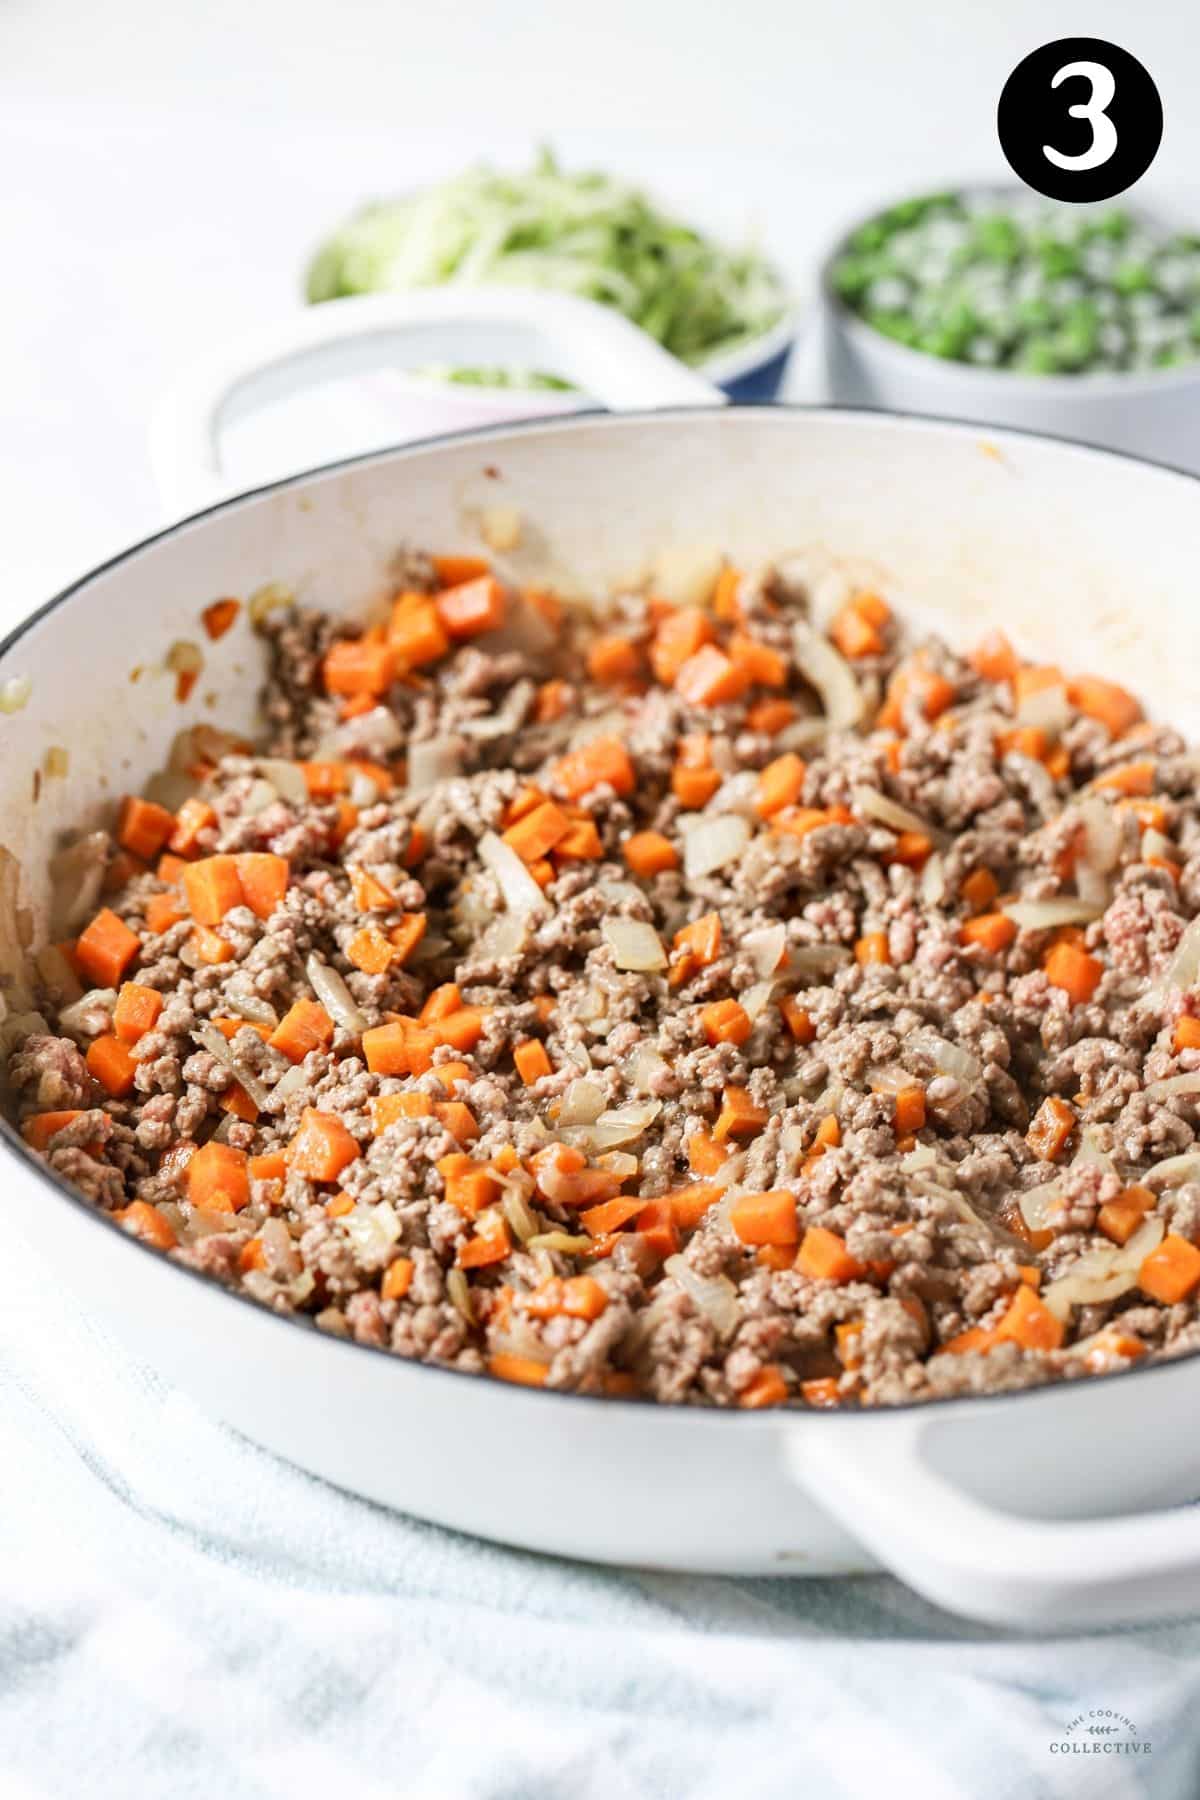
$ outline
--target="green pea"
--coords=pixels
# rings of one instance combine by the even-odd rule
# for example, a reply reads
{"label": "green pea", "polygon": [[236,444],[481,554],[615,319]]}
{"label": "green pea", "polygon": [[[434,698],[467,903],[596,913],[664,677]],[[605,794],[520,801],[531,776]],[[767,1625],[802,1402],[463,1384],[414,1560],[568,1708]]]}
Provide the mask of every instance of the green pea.
{"label": "green pea", "polygon": [[1112,285],[1117,291],[1128,295],[1149,290],[1153,285],[1151,272],[1146,264],[1138,262],[1128,262],[1118,266],[1112,276]]}

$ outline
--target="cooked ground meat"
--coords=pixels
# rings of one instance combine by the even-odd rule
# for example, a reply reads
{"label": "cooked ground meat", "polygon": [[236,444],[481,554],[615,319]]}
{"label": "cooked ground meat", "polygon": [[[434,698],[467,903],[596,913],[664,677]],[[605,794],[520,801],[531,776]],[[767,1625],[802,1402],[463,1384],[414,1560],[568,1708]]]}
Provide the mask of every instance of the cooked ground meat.
{"label": "cooked ground meat", "polygon": [[291,607],[261,625],[269,664],[260,747],[198,726],[186,758],[198,790],[177,814],[131,800],[113,823],[104,911],[81,933],[8,1072],[25,1137],[95,1206],[175,1259],[331,1332],[423,1360],[559,1389],[713,1405],[868,1405],[1028,1386],[1189,1350],[1200,1338],[1200,809],[1184,747],[1113,684],[1022,665],[998,635],[964,659],[940,642],[912,640],[878,595],[854,595],[817,637],[805,584],[786,570],[724,575],[703,607],[627,592],[586,611],[409,553],[389,617],[358,630]]}

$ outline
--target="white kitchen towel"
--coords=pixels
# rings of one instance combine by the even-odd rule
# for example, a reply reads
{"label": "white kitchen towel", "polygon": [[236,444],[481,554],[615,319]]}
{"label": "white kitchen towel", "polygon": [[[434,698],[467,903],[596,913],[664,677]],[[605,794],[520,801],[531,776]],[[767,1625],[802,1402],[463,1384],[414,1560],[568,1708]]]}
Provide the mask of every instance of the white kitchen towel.
{"label": "white kitchen towel", "polygon": [[[9,1251],[0,1306],[0,1788],[4,1800],[286,1800],[346,1795],[358,1800],[732,1800],[861,1800],[864,1795],[944,1800],[1193,1800],[1200,1791],[1200,1622],[1051,1642],[1002,1635],[948,1618],[889,1580],[729,1580],[615,1572],[495,1548],[382,1510],[306,1476],[206,1418],[66,1303],[41,1265]],[[1105,1707],[1130,1720],[1150,1750],[1137,1756],[1056,1751],[1072,1718]]]}

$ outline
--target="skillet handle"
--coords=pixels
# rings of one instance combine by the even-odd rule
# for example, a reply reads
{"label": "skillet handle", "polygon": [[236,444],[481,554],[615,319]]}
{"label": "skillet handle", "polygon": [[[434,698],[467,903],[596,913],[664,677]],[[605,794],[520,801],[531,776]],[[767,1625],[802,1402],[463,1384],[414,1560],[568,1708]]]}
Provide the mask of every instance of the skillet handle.
{"label": "skillet handle", "polygon": [[1106,1519],[1052,1520],[1025,1517],[970,1495],[934,1462],[939,1422],[919,1408],[896,1413],[872,1412],[859,1419],[841,1415],[787,1430],[783,1449],[792,1477],[891,1572],[929,1600],[948,1610],[998,1626],[1037,1630],[1096,1627],[1156,1620],[1200,1611],[1200,1506],[1185,1506]]}
{"label": "skillet handle", "polygon": [[150,426],[150,457],[159,492],[175,517],[237,491],[220,467],[221,430],[260,407],[315,383],[365,372],[441,363],[536,367],[561,375],[609,410],[718,404],[725,396],[700,375],[680,363],[638,327],[611,309],[576,297],[513,288],[480,286],[344,299],[304,311],[226,343],[185,369],[164,397]]}

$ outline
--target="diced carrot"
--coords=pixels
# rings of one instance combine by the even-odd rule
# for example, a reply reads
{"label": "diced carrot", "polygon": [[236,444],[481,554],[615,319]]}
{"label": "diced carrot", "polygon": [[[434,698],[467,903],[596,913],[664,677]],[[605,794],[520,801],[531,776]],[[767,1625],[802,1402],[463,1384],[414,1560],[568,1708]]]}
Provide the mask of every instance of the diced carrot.
{"label": "diced carrot", "polygon": [[1173,1047],[1176,1053],[1186,1050],[1200,1049],[1200,1018],[1181,1016],[1176,1023],[1173,1036]]}
{"label": "diced carrot", "polygon": [[360,693],[344,700],[339,709],[339,720],[346,721],[360,717],[376,708],[378,701],[376,697],[365,693]]}
{"label": "diced carrot", "polygon": [[768,736],[775,736],[796,718],[796,709],[793,703],[785,699],[776,698],[759,700],[747,710],[746,725],[748,730]]}
{"label": "diced carrot", "polygon": [[380,1291],[382,1300],[398,1300],[404,1298],[411,1286],[415,1266],[412,1258],[397,1256],[389,1265],[382,1278]]}
{"label": "diced carrot", "polygon": [[805,1380],[801,1384],[801,1396],[807,1406],[824,1409],[838,1407],[842,1399],[839,1381],[836,1377],[822,1377]]}
{"label": "diced carrot", "polygon": [[797,802],[803,789],[807,764],[794,752],[788,752],[768,764],[759,775],[756,802],[757,811],[764,818],[772,817],[782,809]]}
{"label": "diced carrot", "polygon": [[445,632],[454,640],[466,639],[502,627],[506,614],[505,594],[501,583],[489,574],[481,574],[474,579],[454,584],[436,596],[435,605],[438,618]]}
{"label": "diced carrot", "polygon": [[855,958],[861,966],[876,964],[884,965],[890,963],[888,939],[886,932],[878,931],[865,934],[855,943]]}
{"label": "diced carrot", "polygon": [[305,782],[309,796],[315,800],[333,800],[348,788],[351,773],[344,762],[302,762],[297,765]]}
{"label": "diced carrot", "polygon": [[729,1152],[708,1133],[702,1130],[694,1133],[687,1141],[687,1151],[689,1166],[693,1172],[703,1175],[714,1174],[722,1166]]}
{"label": "diced carrot", "polygon": [[409,1047],[409,1030],[397,1023],[388,1023],[362,1033],[362,1047],[367,1066],[371,1072],[387,1076],[408,1074],[412,1072]]}
{"label": "diced carrot", "polygon": [[373,1132],[378,1134],[400,1120],[434,1116],[434,1102],[432,1096],[423,1092],[411,1092],[371,1097],[368,1108]]}
{"label": "diced carrot", "polygon": [[491,565],[487,559],[477,555],[461,554],[434,555],[431,559],[438,582],[442,589],[450,589],[490,574]]}
{"label": "diced carrot", "polygon": [[786,1246],[763,1245],[756,1250],[756,1260],[760,1265],[768,1268],[775,1272],[793,1269],[797,1247],[793,1244]]}
{"label": "diced carrot", "polygon": [[680,1242],[670,1196],[665,1196],[644,1204],[637,1217],[636,1228],[642,1246],[647,1253],[653,1253],[660,1261],[679,1252]]}
{"label": "diced carrot", "polygon": [[[456,1086],[470,1082],[474,1077],[467,1063],[460,1061],[447,1061],[435,1064],[435,1073],[446,1092],[452,1092]],[[514,1157],[511,1167],[516,1167],[515,1152]]]}
{"label": "diced carrot", "polygon": [[1128,691],[1116,684],[1097,677],[1084,676],[1075,678],[1068,683],[1068,699],[1079,711],[1105,725],[1112,737],[1116,739],[1142,718],[1142,709],[1139,703]]}
{"label": "diced carrot", "polygon": [[535,1318],[548,1318],[561,1315],[589,1320],[599,1317],[606,1309],[609,1303],[608,1290],[592,1275],[563,1278],[552,1277],[523,1297],[525,1309]]}
{"label": "diced carrot", "polygon": [[615,737],[601,737],[589,741],[560,760],[554,768],[554,777],[570,799],[577,800],[601,784],[609,785],[616,793],[625,796],[633,792],[636,778],[633,766],[625,749]]}
{"label": "diced carrot", "polygon": [[294,1002],[267,1041],[272,1047],[281,1051],[292,1063],[299,1063],[313,1050],[328,1048],[334,1036],[334,1022],[324,1007],[314,1000],[302,998]]}
{"label": "diced carrot", "polygon": [[261,1237],[256,1236],[246,1240],[241,1249],[238,1260],[238,1268],[243,1273],[266,1267],[265,1249]]}
{"label": "diced carrot", "polygon": [[245,903],[238,868],[238,859],[231,855],[215,855],[187,865],[183,873],[184,894],[191,914],[198,924],[208,926],[217,925],[230,910]]}
{"label": "diced carrot", "polygon": [[1168,820],[1166,809],[1161,801],[1144,798],[1120,798],[1115,803],[1116,810],[1123,812],[1130,811],[1138,821],[1139,828],[1143,830],[1151,828],[1163,833],[1167,830]]}
{"label": "diced carrot", "polygon": [[419,1019],[422,1024],[432,1024],[451,1015],[462,1008],[462,992],[456,983],[451,982],[440,985],[430,992],[421,1009]]}
{"label": "diced carrot", "polygon": [[1019,667],[1014,678],[1014,696],[1017,704],[1032,695],[1056,687],[1065,687],[1065,679],[1060,668],[1052,665],[1026,665]]}
{"label": "diced carrot", "polygon": [[706,644],[682,665],[674,683],[675,691],[691,706],[715,706],[734,701],[743,694],[748,684],[746,672],[714,645]]}
{"label": "diced carrot", "polygon": [[730,1208],[729,1222],[736,1235],[746,1244],[782,1246],[799,1243],[799,1233],[795,1197],[790,1191],[781,1189],[767,1192],[741,1195]]}
{"label": "diced carrot", "polygon": [[919,870],[928,859],[933,849],[933,841],[927,834],[915,831],[901,831],[897,835],[893,846],[887,857],[888,862],[902,865]]}
{"label": "diced carrot", "polygon": [[248,1021],[241,1018],[229,1016],[213,1016],[210,1021],[228,1041],[236,1037],[239,1031],[248,1030],[256,1034],[265,1041],[270,1037],[272,1027],[260,1023]]}
{"label": "diced carrot", "polygon": [[1040,1288],[1042,1277],[1042,1271],[1037,1265],[1023,1264],[1018,1264],[1017,1269],[1019,1280],[1036,1291]]}
{"label": "diced carrot", "polygon": [[166,884],[177,886],[181,885],[183,872],[186,866],[186,860],[168,852],[160,856],[156,869],[156,874],[159,880]]}
{"label": "diced carrot", "polygon": [[1186,1239],[1170,1232],[1156,1248],[1147,1255],[1139,1269],[1138,1284],[1144,1293],[1164,1305],[1175,1305],[1189,1296],[1200,1283],[1200,1249]]}
{"label": "diced carrot", "polygon": [[140,943],[136,934],[111,909],[103,908],[75,941],[74,959],[83,976],[98,987],[117,987],[126,970],[139,954]]}
{"label": "diced carrot", "polygon": [[516,1045],[513,1052],[514,1063],[524,1085],[532,1086],[539,1080],[552,1073],[552,1065],[544,1045],[537,1039],[526,1039]]}
{"label": "diced carrot", "polygon": [[362,972],[374,975],[384,974],[390,966],[394,952],[386,937],[376,926],[368,924],[360,929],[350,940],[346,946],[345,953],[349,961]]}
{"label": "diced carrot", "polygon": [[397,671],[402,674],[441,659],[450,649],[451,641],[433,601],[422,600],[408,607],[403,596],[395,605],[389,629],[389,647],[395,657]]}
{"label": "diced carrot", "polygon": [[565,611],[563,604],[553,592],[545,590],[526,589],[523,596],[525,603],[534,610],[553,631],[558,632],[562,627]]}
{"label": "diced carrot", "polygon": [[459,1248],[456,1258],[457,1266],[461,1268],[487,1267],[507,1259],[513,1247],[507,1224],[501,1214],[493,1213],[480,1219],[476,1235]]}
{"label": "diced carrot", "polygon": [[560,679],[551,679],[542,683],[537,691],[534,708],[534,718],[537,723],[547,723],[554,722],[563,717],[568,709],[570,694],[570,690],[566,682]]}
{"label": "diced carrot", "polygon": [[196,1151],[187,1165],[186,1180],[188,1196],[192,1204],[210,1211],[237,1212],[247,1205],[250,1199],[248,1161],[246,1153],[213,1139]]}
{"label": "diced carrot", "polygon": [[959,930],[960,941],[965,945],[978,947],[993,955],[1001,953],[1013,943],[1017,934],[1017,925],[1004,912],[996,912],[980,914],[966,921]]}
{"label": "diced carrot", "polygon": [[472,1219],[493,1202],[499,1192],[495,1173],[486,1165],[477,1163],[460,1150],[439,1159],[436,1166],[443,1180],[446,1200]]}
{"label": "diced carrot", "polygon": [[715,912],[709,912],[675,932],[672,942],[674,950],[691,954],[700,966],[707,966],[721,954],[722,932],[719,915]]}
{"label": "diced carrot", "polygon": [[819,1152],[839,1146],[841,1142],[841,1134],[840,1123],[835,1115],[831,1114],[823,1118],[817,1128],[814,1139],[814,1149]]}
{"label": "diced carrot", "polygon": [[853,659],[879,654],[885,648],[879,631],[852,601],[842,607],[832,621],[829,630],[829,637],[844,656]]}
{"label": "diced carrot", "polygon": [[646,1205],[645,1200],[637,1196],[616,1198],[593,1206],[579,1213],[579,1219],[590,1236],[599,1237],[617,1231],[640,1213]]}
{"label": "diced carrot", "polygon": [[288,1159],[291,1171],[314,1181],[333,1181],[360,1155],[358,1144],[338,1115],[307,1107],[303,1112],[300,1129],[288,1147]]}
{"label": "diced carrot", "polygon": [[554,847],[554,858],[561,860],[598,860],[604,855],[604,847],[595,822],[589,818],[585,820],[572,820],[567,830]]}
{"label": "diced carrot", "polygon": [[216,641],[225,635],[232,627],[240,610],[240,603],[236,598],[220,598],[204,609],[201,615],[204,628],[210,640]]}
{"label": "diced carrot", "polygon": [[201,963],[211,966],[221,965],[234,960],[236,952],[232,943],[210,926],[197,926],[193,931],[189,940],[191,950]]}
{"label": "diced carrot", "polygon": [[648,879],[660,873],[676,870],[680,865],[680,856],[675,846],[661,832],[647,830],[632,835],[622,846],[623,855],[631,871],[640,878]]}
{"label": "diced carrot", "polygon": [[742,1006],[735,1000],[727,999],[710,1004],[702,1009],[700,1018],[705,1037],[710,1045],[727,1042],[737,1045],[743,1044],[751,1034],[752,1022]]}
{"label": "diced carrot", "polygon": [[999,733],[996,738],[995,745],[997,757],[1002,757],[1012,754],[1018,754],[1043,764],[1050,753],[1050,740],[1044,728],[1033,726],[1026,726]]}
{"label": "diced carrot", "polygon": [[20,1127],[23,1140],[37,1150],[44,1152],[51,1137],[67,1127],[83,1114],[80,1109],[43,1112],[25,1120]]}
{"label": "diced carrot", "polygon": [[163,995],[157,990],[136,982],[126,982],[121,987],[113,1014],[113,1030],[124,1043],[134,1043],[154,1026],[164,1004]]}
{"label": "diced carrot", "polygon": [[924,1087],[917,1083],[898,1091],[895,1100],[894,1129],[900,1134],[911,1134],[920,1130],[926,1125],[926,1100]]}
{"label": "diced carrot", "polygon": [[595,682],[602,685],[611,685],[627,682],[636,678],[641,668],[641,658],[636,644],[626,637],[614,634],[603,634],[594,639],[588,651],[587,660],[588,673]]}
{"label": "diced carrot", "polygon": [[677,766],[673,770],[671,780],[672,790],[681,807],[685,810],[698,810],[704,806],[722,784],[723,777],[717,769],[696,769]]}
{"label": "diced carrot", "polygon": [[712,603],[715,616],[725,622],[734,622],[742,616],[738,596],[743,572],[728,564],[722,567],[713,590]]}
{"label": "diced carrot", "polygon": [[483,1033],[487,1012],[478,1008],[463,1007],[439,1020],[436,1026],[437,1040],[461,1052],[468,1052],[474,1049]]}
{"label": "diced carrot", "polygon": [[781,1369],[777,1364],[769,1363],[761,1366],[737,1397],[737,1404],[744,1409],[761,1409],[784,1404],[789,1397],[789,1391]]}
{"label": "diced carrot", "polygon": [[395,895],[376,877],[360,865],[348,864],[347,871],[353,897],[359,911],[391,911],[396,905]]}
{"label": "diced carrot", "polygon": [[1051,1095],[1043,1100],[1026,1134],[1026,1141],[1033,1154],[1041,1160],[1056,1161],[1062,1155],[1077,1123],[1076,1114],[1070,1105],[1059,1097]]}
{"label": "diced carrot", "polygon": [[206,802],[193,796],[183,803],[175,817],[174,829],[167,841],[167,849],[184,857],[191,854],[197,849],[200,836],[215,826],[217,821],[215,810]]}
{"label": "diced carrot", "polygon": [[[1049,1351],[1060,1348],[1065,1335],[1064,1323],[1045,1306],[1030,1286],[1022,1284],[1018,1288],[1008,1309],[994,1330],[994,1341],[1011,1341],[1029,1349]],[[1196,1258],[1200,1264],[1200,1251]]]}
{"label": "diced carrot", "polygon": [[239,1082],[234,1081],[219,1098],[218,1104],[220,1109],[247,1123],[253,1123],[257,1120],[259,1110],[257,1105]]}
{"label": "diced carrot", "polygon": [[993,872],[986,868],[980,867],[975,869],[965,878],[960,887],[960,895],[973,914],[983,912],[996,897],[999,891],[999,885]]}
{"label": "diced carrot", "polygon": [[343,797],[335,800],[335,818],[330,830],[330,841],[332,849],[340,849],[357,825],[360,810]]}
{"label": "diced carrot", "polygon": [[165,1251],[175,1247],[178,1241],[175,1231],[167,1218],[153,1205],[145,1201],[135,1200],[123,1208],[115,1209],[110,1216],[127,1232],[155,1248]]}
{"label": "diced carrot", "polygon": [[121,803],[117,828],[117,842],[134,855],[148,861],[158,855],[175,829],[175,816],[164,807],[135,796],[127,796]]}
{"label": "diced carrot", "polygon": [[490,1375],[513,1384],[540,1387],[545,1384],[548,1373],[548,1365],[514,1353],[496,1352],[487,1358],[487,1368]]}
{"label": "diced carrot", "polygon": [[355,1210],[356,1201],[349,1193],[339,1192],[326,1202],[324,1209],[326,1216],[332,1219],[346,1217]]}
{"label": "diced carrot", "polygon": [[1092,788],[1116,791],[1126,797],[1147,797],[1152,793],[1156,774],[1156,766],[1152,761],[1144,760],[1121,765],[1108,771],[1093,781]]}
{"label": "diced carrot", "polygon": [[528,864],[548,855],[570,829],[571,821],[558,804],[551,800],[546,800],[524,814],[505,830],[503,840]]}
{"label": "diced carrot", "polygon": [[324,658],[322,666],[322,680],[327,693],[344,696],[364,694],[381,697],[391,685],[396,675],[396,659],[393,649],[387,644],[374,643],[364,639],[355,641],[342,640],[331,645]]}
{"label": "diced carrot", "polygon": [[742,670],[750,684],[776,689],[785,687],[787,682],[787,661],[780,652],[744,633],[735,632],[729,639],[728,653],[735,665]]}
{"label": "diced carrot", "polygon": [[288,860],[280,855],[265,853],[240,853],[234,858],[245,904],[261,919],[269,919],[283,899],[286,892],[290,871]]}
{"label": "diced carrot", "polygon": [[248,1163],[248,1174],[251,1180],[274,1181],[285,1181],[288,1172],[286,1156],[283,1151],[273,1151],[250,1157]]}
{"label": "diced carrot", "polygon": [[1073,1005],[1085,1004],[1090,1001],[1104,973],[1103,966],[1099,960],[1069,942],[1058,942],[1050,949],[1044,964],[1046,976],[1051,985],[1065,992]]}
{"label": "diced carrot", "polygon": [[118,893],[135,876],[148,872],[148,865],[143,859],[124,849],[118,849],[111,858],[105,871],[101,891],[106,894]]}
{"label": "diced carrot", "polygon": [[1115,1199],[1102,1205],[1097,1216],[1097,1228],[1112,1241],[1120,1245],[1127,1243],[1139,1226],[1146,1215],[1156,1204],[1154,1193],[1143,1186],[1133,1185],[1123,1190]]}
{"label": "diced carrot", "polygon": [[510,827],[545,803],[548,797],[542,789],[533,784],[526,784],[519,791],[507,808],[503,816],[504,827]]}
{"label": "diced carrot", "polygon": [[836,1324],[834,1333],[837,1355],[844,1368],[852,1370],[861,1366],[863,1358],[861,1340],[864,1324],[864,1320],[858,1319]]}
{"label": "diced carrot", "polygon": [[812,1042],[816,1035],[816,1028],[807,1010],[800,1006],[794,996],[786,995],[779,1000],[779,1010],[793,1039],[797,1044],[806,1045]]}
{"label": "diced carrot", "polygon": [[480,1133],[480,1127],[469,1107],[460,1101],[438,1102],[434,1107],[435,1114],[445,1129],[462,1144],[474,1143]]}
{"label": "diced carrot", "polygon": [[727,1085],[723,1090],[721,1111],[713,1130],[713,1141],[719,1145],[731,1140],[741,1141],[753,1138],[765,1127],[768,1116],[767,1111],[752,1101],[746,1089]]}
{"label": "diced carrot", "polygon": [[996,683],[1015,680],[1019,670],[1019,662],[1009,640],[1002,631],[994,630],[985,636],[969,654],[967,659],[973,669],[986,680]]}
{"label": "diced carrot", "polygon": [[398,924],[388,930],[387,937],[392,947],[393,959],[400,965],[405,964],[425,935],[427,923],[427,914],[423,913],[404,913]]}
{"label": "diced carrot", "polygon": [[674,1225],[681,1230],[690,1231],[697,1226],[711,1205],[722,1197],[724,1189],[715,1183],[693,1183],[670,1192],[663,1197],[668,1204]]}
{"label": "diced carrot", "polygon": [[966,1329],[942,1345],[936,1354],[964,1354],[975,1351],[986,1352],[991,1349],[996,1340],[994,1332],[982,1326],[975,1326]]}
{"label": "diced carrot", "polygon": [[712,620],[700,607],[681,607],[664,615],[658,623],[650,649],[651,666],[658,681],[665,686],[672,686],[684,664],[706,645],[711,643],[715,635]]}
{"label": "diced carrot", "polygon": [[827,1280],[841,1283],[860,1279],[865,1272],[862,1265],[848,1253],[844,1239],[838,1234],[823,1227],[809,1226],[805,1232],[795,1264],[797,1271],[815,1280]]}

